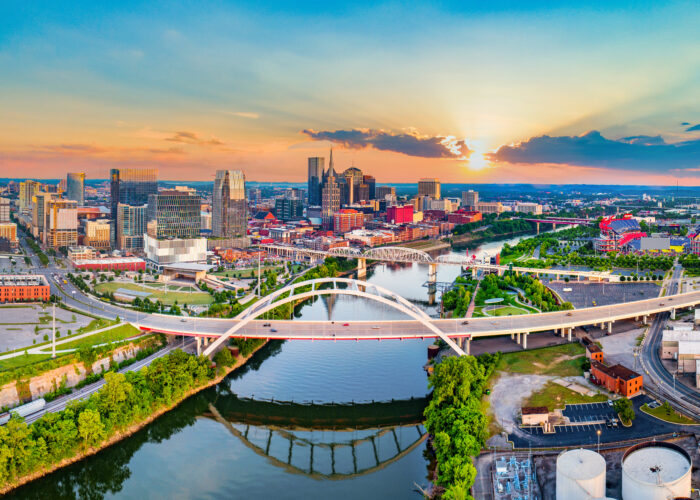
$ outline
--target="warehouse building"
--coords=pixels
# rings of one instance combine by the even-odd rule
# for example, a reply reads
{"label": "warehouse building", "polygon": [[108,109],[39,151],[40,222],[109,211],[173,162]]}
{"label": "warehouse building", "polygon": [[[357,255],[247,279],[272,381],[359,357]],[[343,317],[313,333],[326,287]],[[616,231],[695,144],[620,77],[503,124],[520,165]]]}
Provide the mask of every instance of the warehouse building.
{"label": "warehouse building", "polygon": [[50,286],[46,279],[43,275],[0,275],[0,303],[34,301],[48,301],[50,297]]}

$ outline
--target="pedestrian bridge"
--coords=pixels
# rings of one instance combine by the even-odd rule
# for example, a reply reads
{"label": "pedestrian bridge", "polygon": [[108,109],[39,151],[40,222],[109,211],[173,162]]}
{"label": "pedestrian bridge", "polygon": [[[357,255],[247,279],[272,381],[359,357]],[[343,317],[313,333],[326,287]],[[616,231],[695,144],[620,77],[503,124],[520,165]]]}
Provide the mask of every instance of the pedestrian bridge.
{"label": "pedestrian bridge", "polygon": [[[241,312],[237,317],[230,319],[192,318],[155,314],[146,316],[135,325],[143,330],[204,338],[211,342],[203,353],[209,355],[230,337],[321,340],[372,340],[441,338],[459,354],[468,354],[471,338],[489,336],[510,335],[526,348],[528,334],[552,330],[571,338],[571,331],[575,326],[590,325],[610,329],[615,321],[632,318],[646,322],[649,315],[667,311],[674,317],[676,310],[693,307],[700,303],[700,291],[624,303],[566,311],[503,317],[444,319],[431,318],[423,311],[393,291],[362,281],[344,278],[322,278],[293,284],[279,290]],[[360,319],[343,322],[339,321],[271,320],[257,319],[280,306],[322,295],[347,295],[378,302],[404,313],[408,318],[404,320],[389,320],[371,321]]]}
{"label": "pedestrian bridge", "polygon": [[295,246],[264,244],[258,246],[269,253],[299,260],[306,259],[320,259],[328,257],[342,257],[359,259],[358,274],[363,277],[366,266],[366,261],[371,260],[390,263],[417,263],[428,264],[430,269],[429,273],[431,281],[435,281],[436,265],[457,265],[471,269],[474,274],[478,270],[495,272],[501,275],[506,271],[510,270],[517,273],[527,273],[535,275],[550,275],[558,278],[569,277],[580,279],[619,281],[619,276],[608,272],[544,268],[534,268],[484,263],[468,256],[462,256],[451,254],[441,255],[434,258],[429,254],[421,250],[397,246],[371,248],[365,251],[352,247],[341,247],[333,248],[327,251],[309,249]]}

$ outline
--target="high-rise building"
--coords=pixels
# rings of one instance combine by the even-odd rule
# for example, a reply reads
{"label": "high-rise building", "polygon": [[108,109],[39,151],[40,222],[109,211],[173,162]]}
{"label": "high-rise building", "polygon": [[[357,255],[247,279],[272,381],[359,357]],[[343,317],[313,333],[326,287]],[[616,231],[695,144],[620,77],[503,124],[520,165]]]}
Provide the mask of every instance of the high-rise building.
{"label": "high-rise building", "polygon": [[48,211],[48,205],[51,200],[58,198],[58,193],[50,193],[39,191],[34,194],[31,204],[32,218],[32,235],[43,242],[45,238],[44,236],[46,229],[46,215]]}
{"label": "high-rise building", "polygon": [[477,202],[476,206],[476,210],[483,214],[487,214],[494,213],[499,214],[503,212],[504,208],[501,202],[486,202],[480,201],[482,202]]}
{"label": "high-rise building", "polygon": [[31,210],[34,195],[40,191],[41,183],[31,180],[28,180],[20,182],[19,195],[19,212],[25,214],[29,213]]}
{"label": "high-rise building", "polygon": [[247,230],[247,205],[245,185],[245,174],[240,170],[217,170],[213,190],[212,233],[214,237],[233,238],[245,237]]}
{"label": "high-rise building", "polygon": [[96,220],[84,220],[84,245],[100,250],[110,250],[110,243],[111,225],[109,220],[102,219]]}
{"label": "high-rise building", "polygon": [[421,178],[418,183],[418,195],[428,196],[435,200],[439,200],[441,198],[440,187],[440,181],[436,178]]}
{"label": "high-rise building", "polygon": [[66,181],[66,197],[67,199],[76,201],[79,206],[84,206],[84,193],[85,173],[68,173]]}
{"label": "high-rise building", "polygon": [[476,210],[476,207],[479,201],[479,193],[472,190],[468,190],[470,191],[462,192],[462,205],[464,209],[471,210]]}
{"label": "high-rise building", "polygon": [[149,195],[158,193],[157,180],[157,169],[113,169],[110,171],[111,193],[111,216],[112,220],[116,220],[117,216],[118,203],[136,206],[147,204]]}
{"label": "high-rise building", "polygon": [[9,198],[0,198],[0,223],[5,223],[10,222],[11,218],[10,213],[10,208],[11,202]]}
{"label": "high-rise building", "polygon": [[18,248],[17,227],[16,223],[8,222],[2,222],[0,225],[0,251],[12,251]]}
{"label": "high-rise building", "polygon": [[362,183],[363,178],[363,174],[361,170],[353,166],[345,170],[342,175],[345,180],[345,186],[346,192],[345,199],[347,204],[352,204],[359,201],[358,192],[359,187]]}
{"label": "high-rise building", "polygon": [[248,189],[248,198],[251,202],[255,203],[259,203],[261,201],[262,197],[262,192],[260,188],[252,188]]}
{"label": "high-rise building", "polygon": [[69,200],[56,197],[49,200],[46,206],[44,238],[44,244],[52,248],[57,249],[63,247],[77,246],[78,242],[78,224],[77,209],[78,203],[74,200]]}
{"label": "high-rise building", "polygon": [[333,214],[333,229],[336,234],[343,234],[356,229],[364,228],[364,215],[363,213],[353,209],[340,209]]}
{"label": "high-rise building", "polygon": [[308,160],[308,204],[311,206],[321,206],[321,184],[324,172],[324,157],[310,157]]}
{"label": "high-rise building", "polygon": [[166,190],[158,193],[149,195],[148,201],[147,224],[147,234],[153,238],[159,239],[168,238],[196,238],[200,236],[201,226],[201,199],[198,195],[180,191]]}
{"label": "high-rise building", "polygon": [[395,187],[387,186],[376,186],[375,191],[376,199],[380,200],[384,200],[388,194],[389,195],[395,198],[396,194]]}
{"label": "high-rise building", "polygon": [[288,198],[279,198],[275,200],[275,215],[279,220],[287,221],[300,220],[303,216],[303,204],[301,199],[293,198]]}
{"label": "high-rise building", "polygon": [[369,175],[363,175],[363,183],[368,186],[368,200],[376,199],[376,180],[373,176]]}
{"label": "high-rise building", "polygon": [[116,231],[117,247],[122,250],[133,251],[142,250],[144,246],[144,234],[146,231],[146,221],[147,205],[133,206],[119,203],[118,207],[116,223]]}
{"label": "high-rise building", "polygon": [[332,147],[330,153],[329,167],[327,171],[323,173],[321,189],[322,217],[322,226],[324,230],[331,230],[333,225],[333,214],[340,209],[340,200],[341,196],[339,184],[337,181],[337,176],[334,169],[333,162]]}

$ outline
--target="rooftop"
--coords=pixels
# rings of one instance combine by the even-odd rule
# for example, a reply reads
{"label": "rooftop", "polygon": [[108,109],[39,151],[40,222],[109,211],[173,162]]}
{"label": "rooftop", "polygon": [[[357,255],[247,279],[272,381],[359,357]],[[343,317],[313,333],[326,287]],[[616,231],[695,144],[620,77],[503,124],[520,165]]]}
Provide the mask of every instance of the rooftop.
{"label": "rooftop", "polygon": [[522,407],[522,414],[525,415],[544,414],[548,414],[549,412],[547,407]]}
{"label": "rooftop", "polygon": [[592,366],[609,376],[627,381],[640,377],[641,375],[626,367],[620,364],[613,365],[611,366],[607,366],[602,363],[596,361],[592,361]]}
{"label": "rooftop", "polygon": [[43,275],[0,275],[0,286],[48,286],[48,283],[46,279]]}

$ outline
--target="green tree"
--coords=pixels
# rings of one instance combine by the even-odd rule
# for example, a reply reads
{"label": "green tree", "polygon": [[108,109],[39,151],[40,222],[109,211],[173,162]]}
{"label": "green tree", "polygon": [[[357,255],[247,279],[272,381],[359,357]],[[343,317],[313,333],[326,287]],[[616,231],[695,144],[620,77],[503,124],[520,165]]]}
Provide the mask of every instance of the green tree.
{"label": "green tree", "polygon": [[104,434],[104,426],[101,420],[100,414],[98,411],[88,408],[87,408],[78,415],[78,431],[83,441],[84,446],[88,447],[98,443],[102,438]]}
{"label": "green tree", "polygon": [[632,403],[629,399],[625,398],[620,398],[614,402],[613,408],[623,422],[631,423],[636,417],[635,411]]}

